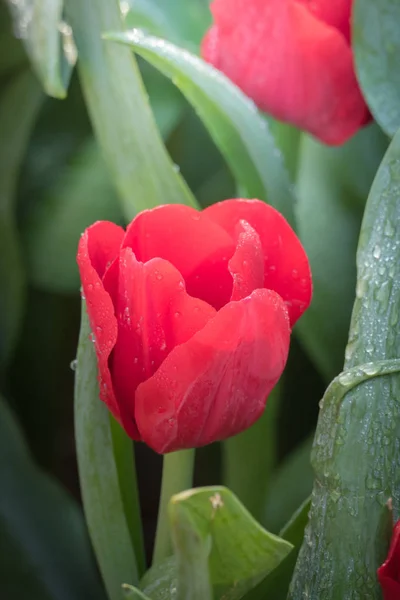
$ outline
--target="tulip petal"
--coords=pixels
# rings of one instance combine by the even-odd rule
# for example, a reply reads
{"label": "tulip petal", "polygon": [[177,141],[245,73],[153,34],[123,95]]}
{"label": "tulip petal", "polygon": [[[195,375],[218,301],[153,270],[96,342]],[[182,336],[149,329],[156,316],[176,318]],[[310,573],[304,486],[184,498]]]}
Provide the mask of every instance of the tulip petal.
{"label": "tulip petal", "polygon": [[290,327],[286,308],[282,300],[275,292],[268,290],[256,290],[249,296],[237,302],[231,302],[225,306],[197,333],[185,343],[173,349],[152,377],[140,385],[136,392],[135,414],[137,424],[143,440],[157,452],[162,453],[199,446],[234,435],[245,429],[258,419],[264,410],[266,398],[278,380],[286,363],[289,347]]}
{"label": "tulip petal", "polygon": [[398,600],[400,597],[400,521],[397,521],[394,528],[389,551],[386,561],[382,565],[377,571],[379,581],[382,588],[384,600]]}
{"label": "tulip petal", "polygon": [[212,205],[203,211],[207,217],[225,229],[231,236],[235,237],[236,228],[240,220],[245,220],[250,226],[256,230],[260,238],[265,260],[264,268],[265,272],[263,287],[273,290],[283,298],[287,306],[292,327],[311,302],[312,291],[311,275],[309,263],[305,252],[298,238],[282,215],[272,207],[258,200],[232,199]]}
{"label": "tulip petal", "polygon": [[216,313],[215,309],[203,301],[189,296],[186,292],[183,277],[175,267],[164,259],[156,258],[144,263],[137,260],[131,248],[125,248],[121,251],[118,269],[118,287],[114,303],[118,325],[118,337],[111,359],[111,368],[114,386],[120,405],[126,409],[134,421],[134,407],[135,393],[139,384],[153,375],[174,347],[187,341],[209,321]]}
{"label": "tulip petal", "polygon": [[350,40],[350,25],[352,0],[295,0],[304,5],[307,10],[311,13],[319,20],[339,30],[344,35],[347,40]]}
{"label": "tulip petal", "polygon": [[244,298],[252,293],[256,289],[264,287],[264,257],[259,234],[245,221],[242,219],[236,227],[237,243],[236,250],[234,255],[229,262],[229,270],[233,279],[233,289],[231,299],[236,301]]}
{"label": "tulip petal", "polygon": [[188,294],[201,299],[218,309],[229,301],[232,291],[232,279],[228,270],[228,262],[235,250],[234,242],[229,234],[215,223],[211,222],[201,213],[192,208],[181,205],[168,205],[141,212],[132,222],[127,230],[123,245],[132,248],[138,260],[144,262],[156,257],[165,259],[175,266],[184,278]]}
{"label": "tulip petal", "polygon": [[121,414],[114,393],[109,366],[109,358],[117,339],[117,321],[115,317],[113,304],[110,295],[104,288],[102,278],[107,267],[118,255],[120,245],[124,235],[124,230],[112,223],[106,222],[97,222],[86,230],[80,239],[77,256],[77,260],[82,284],[82,291],[86,301],[86,305],[98,362],[99,376],[99,389],[100,397],[106,404],[117,420],[121,421]]}
{"label": "tulip petal", "polygon": [[[277,118],[291,123],[308,131],[328,144],[341,144],[351,137],[369,118],[368,109],[363,99],[355,74],[351,48],[347,39],[348,31],[343,23],[346,17],[341,7],[337,13],[324,2],[316,2],[315,10],[311,11],[311,2],[292,0],[214,0],[211,7],[215,23],[203,41],[202,54],[206,60],[222,71],[264,110]],[[340,21],[339,29],[327,23]]]}

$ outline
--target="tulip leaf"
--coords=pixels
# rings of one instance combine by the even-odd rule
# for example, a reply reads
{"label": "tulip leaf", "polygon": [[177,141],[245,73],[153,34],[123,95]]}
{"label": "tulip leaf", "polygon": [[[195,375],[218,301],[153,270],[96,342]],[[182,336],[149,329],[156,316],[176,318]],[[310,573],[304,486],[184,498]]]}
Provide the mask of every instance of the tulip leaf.
{"label": "tulip leaf", "polygon": [[311,459],[316,478],[313,491],[309,522],[291,586],[290,600],[301,600],[306,586],[309,600],[358,597],[376,599],[382,596],[375,572],[386,556],[389,535],[382,535],[382,520],[386,502],[392,497],[394,513],[398,519],[400,507],[400,465],[397,457],[400,434],[400,315],[400,132],[393,139],[377,173],[367,201],[357,252],[357,287],[346,354],[345,371],[330,385],[323,399]]}
{"label": "tulip leaf", "polygon": [[125,22],[126,28],[140,28],[151,34],[167,39],[171,42],[195,52],[199,49],[200,42],[207,28],[211,23],[211,17],[208,0],[175,0],[168,2],[164,0],[127,0]]}
{"label": "tulip leaf", "polygon": [[98,0],[94,3],[77,0],[65,0],[67,16],[72,27],[79,54],[78,70],[82,87],[95,132],[119,194],[125,218],[129,222],[138,211],[169,203],[180,203],[196,206],[196,202],[189,189],[175,168],[165,148],[155,123],[135,59],[128,49],[104,42],[101,38],[103,32],[114,28],[121,29],[122,25],[119,5],[116,1]]}
{"label": "tulip leaf", "polygon": [[8,1],[14,20],[14,26],[18,36],[23,40],[32,64],[47,94],[59,98],[65,98],[71,73],[76,60],[76,52],[70,27],[63,20],[63,8],[64,0],[26,0],[22,2],[16,2],[12,0]]}
{"label": "tulip leaf", "polygon": [[263,529],[253,518],[230,490],[222,487],[210,487],[191,490],[174,496],[170,503],[170,518],[173,542],[177,561],[178,585],[178,600],[188,598],[192,592],[195,599],[203,596],[194,594],[194,586],[198,584],[202,573],[202,583],[206,585],[207,575],[217,598],[224,596],[232,600],[238,600],[258,583],[270,572],[274,570],[293,548],[291,544]]}
{"label": "tulip leaf", "polygon": [[373,116],[386,133],[393,136],[400,126],[400,71],[398,67],[398,60],[400,52],[400,40],[398,35],[400,23],[400,4],[392,0],[356,0],[353,9],[353,45],[357,72],[362,90]]}
{"label": "tulip leaf", "polygon": [[258,112],[255,106],[229,79],[199,58],[163,40],[143,34],[140,30],[135,29],[127,32],[106,34],[106,39],[126,44],[157,68],[173,81],[194,107],[231,169],[246,196],[258,198],[267,201],[280,211],[293,226],[294,195],[282,156],[270,131],[267,120]]}
{"label": "tulip leaf", "polygon": [[42,100],[42,93],[33,75],[27,70],[15,76],[4,90],[0,100],[0,256],[0,363],[3,367],[10,358],[16,342],[23,314],[25,289],[25,276],[20,249],[19,235],[17,230],[15,212],[15,198],[18,175],[32,128]]}
{"label": "tulip leaf", "polygon": [[141,589],[152,600],[178,600],[185,599],[201,600],[223,598],[230,600],[238,600],[243,597],[265,577],[280,565],[294,548],[291,543],[269,533],[258,524],[231,491],[223,487],[207,487],[187,491],[172,497],[170,504],[170,522],[175,551],[175,555],[152,567],[141,580]]}
{"label": "tulip leaf", "polygon": [[98,391],[97,364],[84,302],[83,303],[81,329],[78,349],[75,394],[75,430],[79,472],[84,509],[90,535],[100,569],[110,600],[121,600],[121,585],[127,581],[136,583],[141,565],[141,542],[139,524],[139,510],[135,480],[131,480],[135,473],[132,444],[120,426],[113,422],[106,405],[100,401]]}
{"label": "tulip leaf", "polygon": [[329,381],[341,371],[356,283],[356,265],[348,258],[355,255],[363,210],[370,186],[386,147],[386,141],[375,125],[362,131],[343,147],[329,148],[304,135],[301,145],[297,183],[299,200],[296,210],[298,233],[309,258],[313,275],[313,302],[297,325],[296,330],[311,358],[325,379]]}
{"label": "tulip leaf", "polygon": [[[58,173],[49,160],[51,173],[57,173],[55,178],[33,194],[27,190],[26,196],[35,195],[35,201],[23,225],[23,240],[26,260],[28,264],[27,275],[36,286],[46,290],[62,293],[76,293],[79,287],[79,276],[75,258],[79,237],[86,227],[98,220],[108,220],[122,224],[124,220],[115,189],[103,157],[97,144],[92,138],[77,141],[78,150],[65,163]],[[145,63],[145,81],[156,120],[162,136],[168,136],[180,117],[184,101],[174,86],[154,69]],[[76,102],[74,95],[75,89],[71,87],[68,99],[63,105],[71,100]],[[37,149],[35,142],[31,151],[34,158],[43,148]],[[67,145],[60,132],[60,144]],[[66,120],[64,112],[61,117],[57,112],[56,117]],[[70,126],[68,131],[70,139],[72,135]],[[60,153],[54,152],[58,159]]]}
{"label": "tulip leaf", "polygon": [[282,530],[279,535],[284,539],[290,542],[294,547],[287,557],[255,588],[245,595],[245,600],[264,600],[268,599],[275,600],[286,600],[291,577],[293,572],[301,545],[303,541],[304,531],[308,521],[308,515],[310,508],[310,497],[302,503]]}
{"label": "tulip leaf", "polygon": [[16,421],[4,400],[0,398],[0,555],[0,597],[9,600],[20,600],[25,597],[34,600],[102,600],[105,596],[96,571],[83,518],[76,502],[57,484],[34,464]]}

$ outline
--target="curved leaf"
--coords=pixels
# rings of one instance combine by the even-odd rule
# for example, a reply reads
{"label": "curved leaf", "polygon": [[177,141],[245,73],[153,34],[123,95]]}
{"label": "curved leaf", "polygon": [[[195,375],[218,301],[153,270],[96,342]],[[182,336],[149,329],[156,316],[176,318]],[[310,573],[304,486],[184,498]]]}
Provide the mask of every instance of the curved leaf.
{"label": "curved leaf", "polygon": [[386,556],[389,537],[382,534],[382,520],[387,500],[392,497],[396,519],[400,508],[400,465],[397,457],[400,432],[399,396],[400,392],[400,321],[399,314],[400,290],[400,133],[397,133],[388,149],[371,188],[364,215],[357,253],[357,288],[346,354],[345,370],[329,387],[323,399],[311,459],[316,478],[313,491],[309,522],[291,586],[290,599],[297,600],[304,598],[305,585],[310,600],[334,600],[338,598],[349,600],[355,597],[377,600],[382,596],[375,572]]}
{"label": "curved leaf", "polygon": [[296,209],[299,236],[310,260],[314,288],[312,304],[297,325],[296,329],[311,358],[327,382],[341,371],[354,297],[356,281],[356,267],[351,257],[355,255],[363,210],[370,186],[387,144],[375,125],[363,130],[346,145],[336,148],[329,148],[307,136],[303,136],[300,155],[297,186],[299,199]]}
{"label": "curved leaf", "polygon": [[174,82],[195,108],[230,167],[246,196],[258,198],[267,201],[280,211],[293,226],[294,193],[287,173],[285,169],[282,155],[276,146],[267,121],[257,110],[255,106],[229,79],[199,58],[163,40],[151,36],[147,36],[135,29],[127,32],[107,34],[105,38],[127,45],[157,68]]}
{"label": "curved leaf", "polygon": [[2,368],[10,358],[17,339],[24,308],[25,276],[20,250],[19,235],[17,231],[14,202],[18,175],[32,128],[42,100],[42,94],[34,76],[29,71],[25,71],[15,77],[5,89],[0,99],[0,260],[0,363]]}
{"label": "curved leaf", "polygon": [[62,20],[64,0],[26,0],[22,2],[16,2],[12,0],[7,0],[14,18],[15,28],[18,35],[24,42],[33,66],[47,94],[59,98],[65,98],[71,73],[76,60],[76,52],[70,27]]}
{"label": "curved leaf", "polygon": [[125,10],[125,24],[127,28],[141,28],[153,35],[159,36],[188,49],[194,51],[198,51],[200,43],[205,31],[211,24],[211,14],[208,7],[210,0],[175,0],[167,2],[163,0],[127,0]]}
{"label": "curved leaf", "polygon": [[170,502],[169,509],[171,528],[175,552],[175,556],[152,568],[147,572],[141,583],[144,593],[153,600],[205,600],[209,598],[224,598],[228,600],[238,600],[281,564],[293,548],[292,544],[268,532],[258,524],[230,490],[223,487],[209,487],[189,490],[173,497]]}
{"label": "curved leaf", "polygon": [[24,598],[35,600],[101,600],[105,597],[96,571],[83,518],[76,503],[52,480],[33,463],[16,422],[4,401],[0,399],[0,588],[0,597],[9,600],[20,600]]}
{"label": "curved leaf", "polygon": [[399,66],[400,44],[399,32],[400,22],[400,4],[395,0],[355,0],[353,12],[353,44],[357,72],[363,93],[376,120],[387,133],[392,136],[400,126],[400,71]]}
{"label": "curved leaf", "polygon": [[[120,427],[111,425],[111,416],[106,406],[99,400],[97,374],[97,363],[92,342],[90,338],[90,328],[86,314],[86,308],[83,302],[80,338],[78,349],[75,394],[75,430],[79,473],[85,513],[90,535],[99,565],[110,600],[121,600],[121,587],[123,583],[137,583],[140,558],[140,531],[134,529],[138,524],[138,520],[132,521],[131,516],[139,511],[137,495],[132,479],[135,473],[134,469],[132,444]],[[129,461],[130,466],[128,469],[125,461]]]}
{"label": "curved leaf", "polygon": [[101,38],[103,31],[122,26],[119,3],[114,0],[98,0],[94,3],[77,0],[66,0],[65,4],[67,16],[71,24],[79,53],[78,68],[81,83],[95,132],[119,194],[125,218],[129,222],[138,211],[168,203],[181,203],[195,206],[196,202],[188,187],[175,168],[166,150],[154,120],[135,59],[128,49],[104,42]]}

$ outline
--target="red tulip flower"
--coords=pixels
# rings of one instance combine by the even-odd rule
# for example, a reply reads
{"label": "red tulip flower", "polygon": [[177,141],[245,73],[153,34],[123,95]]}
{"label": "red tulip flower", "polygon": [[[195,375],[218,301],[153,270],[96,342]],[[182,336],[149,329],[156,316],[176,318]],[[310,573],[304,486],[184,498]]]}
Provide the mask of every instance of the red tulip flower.
{"label": "red tulip flower", "polygon": [[352,0],[214,0],[211,5],[214,23],[202,42],[202,52],[204,59],[223,72],[247,94],[262,109],[278,119],[289,122],[307,131],[328,144],[341,144],[353,135],[370,117],[356,79],[350,40],[350,21]]}
{"label": "red tulip flower", "polygon": [[227,200],[199,212],[183,205],[167,205],[140,213],[125,230],[109,222],[97,222],[85,231],[80,241],[77,258],[98,360],[101,398],[133,439],[142,440],[159,453],[200,446],[234,435],[247,428],[262,415],[268,395],[281,375],[287,359],[291,327],[311,302],[311,281],[309,263],[300,242],[284,218],[273,208],[258,200]]}
{"label": "red tulip flower", "polygon": [[383,593],[384,600],[400,600],[400,521],[397,521],[394,528],[388,556],[386,560],[378,570],[378,577]]}

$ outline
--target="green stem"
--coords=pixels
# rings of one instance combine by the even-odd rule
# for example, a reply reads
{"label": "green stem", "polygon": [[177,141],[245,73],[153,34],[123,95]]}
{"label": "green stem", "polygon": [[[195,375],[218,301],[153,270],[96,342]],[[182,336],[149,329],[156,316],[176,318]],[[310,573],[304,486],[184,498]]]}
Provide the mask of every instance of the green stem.
{"label": "green stem", "polygon": [[195,452],[194,448],[167,454],[164,457],[161,490],[157,526],[153,558],[153,564],[158,563],[172,554],[172,547],[168,516],[168,505],[171,497],[176,494],[192,487]]}

